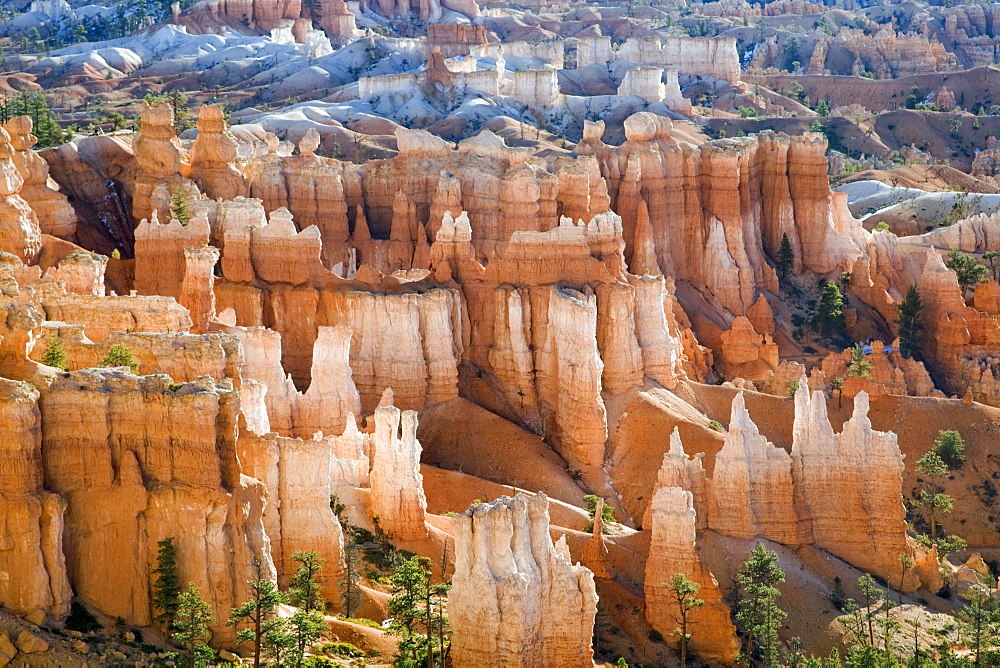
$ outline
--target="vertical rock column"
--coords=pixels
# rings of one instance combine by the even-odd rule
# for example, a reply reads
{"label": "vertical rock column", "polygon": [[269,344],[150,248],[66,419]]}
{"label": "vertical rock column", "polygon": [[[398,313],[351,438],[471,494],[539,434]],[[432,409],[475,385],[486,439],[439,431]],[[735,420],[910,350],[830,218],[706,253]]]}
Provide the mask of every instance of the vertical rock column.
{"label": "vertical rock column", "polygon": [[597,350],[597,298],[594,294],[587,295],[567,288],[553,287],[547,293],[547,321],[539,329],[544,342],[536,356],[537,380],[540,399],[550,407],[561,438],[563,455],[589,466],[600,466],[603,462],[605,442],[607,438],[607,419],[605,406],[601,395],[604,364]]}
{"label": "vertical rock column", "polygon": [[19,194],[25,183],[14,162],[15,151],[10,142],[10,136],[6,130],[0,129],[0,251],[9,252],[29,264],[36,260],[41,250],[41,233],[36,215],[25,200]]}
{"label": "vertical rock column", "polygon": [[389,534],[401,540],[418,540],[427,537],[427,529],[424,519],[427,504],[423,489],[423,480],[420,470],[421,444],[416,440],[417,416],[415,411],[401,411],[393,406],[379,406],[374,413],[376,426],[370,478],[372,513],[380,518],[382,525]]}
{"label": "vertical rock column", "polygon": [[[826,400],[822,392],[810,394],[804,376],[795,395],[795,418],[793,434],[792,465],[797,510],[803,534],[815,545],[859,568],[885,578],[894,586],[898,586],[900,567],[898,558],[901,554],[914,555],[907,543],[905,513],[902,492],[903,457],[898,447],[896,433],[873,431],[868,415],[868,395],[863,391],[854,398],[854,413],[840,434],[835,435],[827,417]],[[913,577],[904,583],[904,590],[916,588],[919,582]]]}
{"label": "vertical rock column", "polygon": [[740,649],[735,628],[730,619],[730,610],[722,601],[722,595],[715,577],[701,562],[696,550],[696,518],[692,493],[678,487],[662,487],[655,493],[650,505],[651,525],[651,543],[645,573],[646,618],[653,627],[674,644],[679,639],[675,630],[678,626],[679,612],[673,595],[667,587],[674,574],[680,573],[702,586],[695,597],[704,600],[704,606],[692,610],[689,615],[692,633],[689,649],[703,660],[731,665]]}
{"label": "vertical rock column", "polygon": [[709,493],[709,528],[727,535],[749,538],[761,537],[790,546],[798,545],[799,541],[793,497],[791,459],[788,453],[770,443],[759,432],[746,409],[742,392],[733,399],[730,424],[723,448],[717,455]]}
{"label": "vertical rock column", "polygon": [[565,668],[593,666],[592,638],[597,600],[593,574],[583,566],[573,565],[564,538],[554,545],[549,534],[548,500],[543,492],[530,496],[518,493],[514,498],[502,497],[491,503],[473,505],[465,513],[454,518],[456,549],[456,569],[448,602],[450,621],[453,627],[452,652],[455,665],[463,666],[540,668],[554,666]]}
{"label": "vertical rock column", "polygon": [[38,392],[29,383],[0,379],[0,420],[6,435],[0,444],[0,599],[4,606],[20,613],[30,614],[40,610],[47,618],[57,618],[69,613],[71,593],[62,550],[64,516],[67,503],[58,495],[45,491],[42,466],[40,413],[37,406]]}

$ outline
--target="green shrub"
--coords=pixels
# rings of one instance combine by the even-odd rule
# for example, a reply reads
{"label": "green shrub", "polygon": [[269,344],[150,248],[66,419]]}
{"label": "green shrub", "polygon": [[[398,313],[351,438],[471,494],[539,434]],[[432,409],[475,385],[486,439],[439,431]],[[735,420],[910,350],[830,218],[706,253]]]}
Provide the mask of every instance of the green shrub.
{"label": "green shrub", "polygon": [[721,433],[725,433],[726,429],[718,420],[711,420],[709,423],[709,428]]}
{"label": "green shrub", "polygon": [[41,360],[42,364],[60,369],[64,371],[69,371],[67,358],[62,341],[59,337],[53,337],[48,343],[44,354]]}
{"label": "green shrub", "polygon": [[123,344],[119,343],[112,346],[101,363],[101,367],[119,367],[126,366],[131,368],[133,372],[137,370],[139,365],[135,360],[133,355],[129,348]]}
{"label": "green shrub", "polygon": [[364,652],[350,643],[340,642],[330,642],[323,645],[323,651],[328,654],[339,657],[346,658],[354,658],[364,656]]}
{"label": "green shrub", "polygon": [[964,440],[959,432],[955,430],[941,430],[934,442],[933,452],[939,456],[948,466],[952,470],[961,468],[965,461],[966,457]]}

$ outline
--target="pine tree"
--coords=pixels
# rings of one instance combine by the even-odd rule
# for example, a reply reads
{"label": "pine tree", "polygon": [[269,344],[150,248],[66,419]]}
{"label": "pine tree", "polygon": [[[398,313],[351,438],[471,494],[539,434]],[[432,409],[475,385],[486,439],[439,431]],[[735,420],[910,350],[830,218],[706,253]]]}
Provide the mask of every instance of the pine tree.
{"label": "pine tree", "polygon": [[684,668],[687,664],[687,653],[689,642],[693,634],[689,632],[689,614],[693,609],[704,605],[704,600],[695,597],[700,589],[701,585],[688,579],[682,572],[673,575],[671,582],[662,584],[670,591],[679,615],[675,620],[680,625],[675,631],[679,638],[680,666]]}
{"label": "pine tree", "polygon": [[922,511],[930,529],[930,535],[917,535],[917,541],[927,546],[937,545],[939,556],[943,556],[966,549],[965,540],[956,536],[946,536],[941,533],[938,520],[941,515],[950,513],[954,507],[954,498],[944,493],[937,481],[949,475],[948,466],[934,451],[927,453],[916,462],[919,489],[910,504],[913,508]]}
{"label": "pine tree", "polygon": [[119,367],[126,366],[131,368],[133,372],[137,370],[139,365],[135,360],[132,353],[128,347],[121,343],[119,343],[112,346],[101,363],[101,367]]}
{"label": "pine tree", "polygon": [[187,193],[183,187],[178,187],[171,196],[170,205],[170,209],[171,217],[179,221],[182,226],[187,226],[191,218],[191,214],[189,210],[188,199]]}
{"label": "pine tree", "polygon": [[358,559],[356,551],[358,548],[354,545],[345,545],[345,574],[340,583],[345,617],[353,618],[361,602],[360,578],[357,563]]}
{"label": "pine tree", "polygon": [[69,371],[68,360],[61,340],[58,336],[52,338],[48,343],[44,354],[41,361],[45,365],[61,369],[64,371]]}
{"label": "pine tree", "polygon": [[817,115],[821,117],[825,117],[829,116],[830,112],[828,103],[824,100],[821,99],[817,105],[816,110]]}
{"label": "pine tree", "polygon": [[428,581],[427,570],[430,564],[426,558],[414,557],[399,565],[390,578],[392,597],[388,606],[393,618],[393,630],[402,637],[399,643],[399,659],[409,659],[415,665],[419,665],[420,656],[425,649],[425,636],[420,633],[421,610],[419,605],[424,597],[423,592]]}
{"label": "pine tree", "polygon": [[389,607],[394,619],[393,630],[400,636],[398,662],[405,665],[426,665],[430,668],[443,667],[447,665],[450,646],[450,629],[445,612],[445,602],[450,583],[431,584],[431,561],[423,557],[413,557],[400,565],[390,578],[392,595]]}
{"label": "pine tree", "polygon": [[972,257],[954,248],[949,251],[945,264],[947,268],[955,272],[959,284],[964,294],[967,289],[987,281],[989,272],[987,268]]}
{"label": "pine tree", "polygon": [[872,363],[868,361],[863,349],[860,344],[855,344],[851,349],[852,360],[848,365],[847,373],[848,377],[860,377],[871,380],[871,375]]}
{"label": "pine tree", "polygon": [[824,335],[842,335],[847,327],[843,312],[844,300],[842,292],[836,282],[830,281],[823,285],[819,306],[815,318],[815,322]]}
{"label": "pine tree", "polygon": [[244,624],[249,626],[238,631],[236,639],[238,643],[253,642],[254,668],[260,668],[263,649],[281,646],[288,642],[288,637],[283,634],[286,620],[276,617],[276,608],[280,604],[289,602],[288,595],[279,591],[275,583],[267,580],[260,579],[248,581],[252,598],[239,607],[232,609],[227,625],[237,628]]}
{"label": "pine tree", "polygon": [[971,586],[969,593],[969,602],[958,615],[962,640],[972,654],[973,665],[977,668],[987,665],[996,665],[991,660],[988,664],[987,654],[998,647],[998,635],[1000,635],[1000,611],[998,611],[997,600],[991,593],[991,580]]}
{"label": "pine tree", "polygon": [[156,577],[153,586],[152,607],[159,612],[155,619],[160,624],[167,630],[171,629],[178,610],[181,592],[176,571],[176,559],[177,553],[171,536],[162,540],[158,541],[157,566],[152,572]]}
{"label": "pine tree", "polygon": [[960,432],[956,430],[940,430],[938,436],[934,442],[933,452],[940,457],[943,462],[952,470],[961,468],[964,463],[966,458],[965,451],[965,444]]}
{"label": "pine tree", "polygon": [[923,307],[919,292],[915,286],[911,285],[899,307],[896,323],[898,328],[899,346],[900,353],[906,358],[919,357],[923,327],[922,312]]}
{"label": "pine tree", "polygon": [[790,272],[794,271],[795,256],[787,235],[783,233],[777,257],[776,267],[780,278],[785,278]]}
{"label": "pine tree", "polygon": [[785,580],[784,572],[777,566],[778,555],[766,549],[762,544],[758,544],[737,575],[737,582],[744,593],[740,601],[736,618],[747,637],[747,641],[744,659],[748,661],[754,657],[759,656],[765,668],[777,665],[779,648],[778,629],[787,614],[777,606],[776,600],[781,595],[775,585]]}
{"label": "pine tree", "polygon": [[206,642],[210,635],[208,626],[215,621],[211,608],[202,598],[198,589],[193,582],[189,582],[187,591],[180,594],[173,627],[176,631],[171,636],[173,640],[188,652],[188,668],[195,668],[197,659],[211,659],[215,653],[207,646]]}
{"label": "pine tree", "polygon": [[299,608],[289,619],[289,631],[294,639],[294,654],[292,663],[297,668],[302,665],[305,648],[318,639],[326,626],[322,614],[323,602],[320,596],[320,586],[316,579],[320,572],[324,561],[316,552],[300,551],[292,554],[292,559],[300,564],[289,585],[290,602]]}

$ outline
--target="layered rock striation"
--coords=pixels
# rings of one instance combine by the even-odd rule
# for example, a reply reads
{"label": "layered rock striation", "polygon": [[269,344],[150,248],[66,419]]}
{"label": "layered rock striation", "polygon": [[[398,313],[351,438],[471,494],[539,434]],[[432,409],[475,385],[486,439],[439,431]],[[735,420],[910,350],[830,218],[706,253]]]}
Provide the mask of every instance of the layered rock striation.
{"label": "layered rock striation", "polygon": [[572,564],[565,541],[561,538],[554,546],[549,534],[548,500],[542,492],[530,497],[519,493],[514,498],[502,497],[491,503],[474,505],[454,519],[456,554],[455,572],[448,600],[450,622],[453,629],[452,656],[457,665],[542,667],[547,666],[583,667],[593,665],[593,652],[591,642],[597,603],[593,574],[584,567]]}

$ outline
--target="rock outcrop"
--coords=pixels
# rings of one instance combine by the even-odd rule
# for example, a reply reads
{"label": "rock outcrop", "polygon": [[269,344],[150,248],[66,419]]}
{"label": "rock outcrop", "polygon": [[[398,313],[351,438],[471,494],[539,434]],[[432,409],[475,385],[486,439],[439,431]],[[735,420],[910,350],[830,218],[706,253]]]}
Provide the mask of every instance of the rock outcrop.
{"label": "rock outcrop", "polygon": [[74,238],[78,221],[77,216],[67,197],[61,192],[53,188],[49,178],[49,167],[47,162],[35,152],[30,149],[37,143],[37,139],[32,133],[33,124],[30,116],[19,116],[11,119],[3,127],[9,134],[14,151],[13,162],[23,181],[19,194],[28,204],[36,215],[41,233],[70,240]]}
{"label": "rock outcrop", "polygon": [[456,554],[455,573],[448,599],[449,619],[453,629],[451,652],[456,665],[541,667],[545,666],[588,667],[594,662],[591,641],[597,603],[593,575],[587,568],[573,564],[563,538],[554,545],[549,535],[548,500],[542,492],[530,497],[519,493],[514,498],[502,497],[489,504],[475,504],[454,519]]}
{"label": "rock outcrop", "polygon": [[[913,548],[908,544],[906,516],[901,494],[904,463],[894,433],[873,431],[868,415],[868,395],[861,391],[854,399],[854,411],[840,434],[834,434],[827,415],[825,392],[809,392],[807,380],[803,377],[795,394],[795,415],[791,456],[795,493],[796,512],[803,541],[830,552],[864,571],[878,575],[891,582],[898,583],[900,555],[913,556]],[[918,586],[910,574],[903,588],[908,591]]]}
{"label": "rock outcrop", "polygon": [[42,250],[41,231],[36,213],[20,195],[25,181],[15,162],[17,152],[6,129],[0,130],[0,224],[0,251],[11,253],[27,263],[34,263]]}
{"label": "rock outcrop", "polygon": [[696,517],[692,493],[679,487],[663,486],[655,492],[650,502],[650,528],[651,534],[650,553],[645,569],[646,617],[652,627],[673,644],[677,642],[676,621],[679,617],[677,606],[667,586],[675,574],[680,573],[701,586],[696,597],[704,601],[704,605],[691,611],[689,621],[698,632],[692,634],[689,649],[703,660],[725,664],[732,664],[740,650],[735,628],[730,618],[730,610],[722,600],[722,593],[716,580],[708,568],[704,566],[696,550]]}
{"label": "rock outcrop", "polygon": [[421,446],[416,437],[417,415],[414,411],[401,411],[393,405],[376,407],[370,476],[372,513],[381,519],[381,524],[390,535],[401,540],[418,540],[427,537],[427,529],[424,518],[427,504],[423,489],[423,478],[420,472],[420,460]]}
{"label": "rock outcrop", "polygon": [[724,534],[748,538],[761,537],[780,543],[794,546],[800,543],[794,504],[791,458],[784,450],[776,447],[760,434],[745,407],[743,392],[733,399],[730,421],[722,450],[717,454],[709,492],[709,528]]}
{"label": "rock outcrop", "polygon": [[[214,610],[227,610],[248,598],[247,580],[275,577],[262,518],[266,496],[263,484],[242,474],[236,448],[238,394],[206,377],[172,390],[168,376],[135,376],[118,369],[89,369],[55,379],[41,394],[41,454],[46,487],[66,500],[63,546],[69,578],[76,596],[106,614],[136,625],[150,625],[153,615],[149,574],[156,564],[156,541],[173,536],[178,553],[177,568],[180,581],[194,581]],[[213,627],[217,643],[233,642],[233,631],[221,623]],[[109,580],[106,569],[108,563],[119,564],[118,576]]]}
{"label": "rock outcrop", "polygon": [[8,432],[4,447],[0,451],[0,571],[5,577],[0,578],[0,598],[6,607],[22,614],[34,614],[41,612],[44,618],[59,619],[69,612],[72,593],[67,573],[63,548],[66,502],[63,497],[45,489],[45,469],[42,454],[42,435],[41,416],[37,405],[38,391],[28,383],[3,379],[0,383],[0,417]]}

